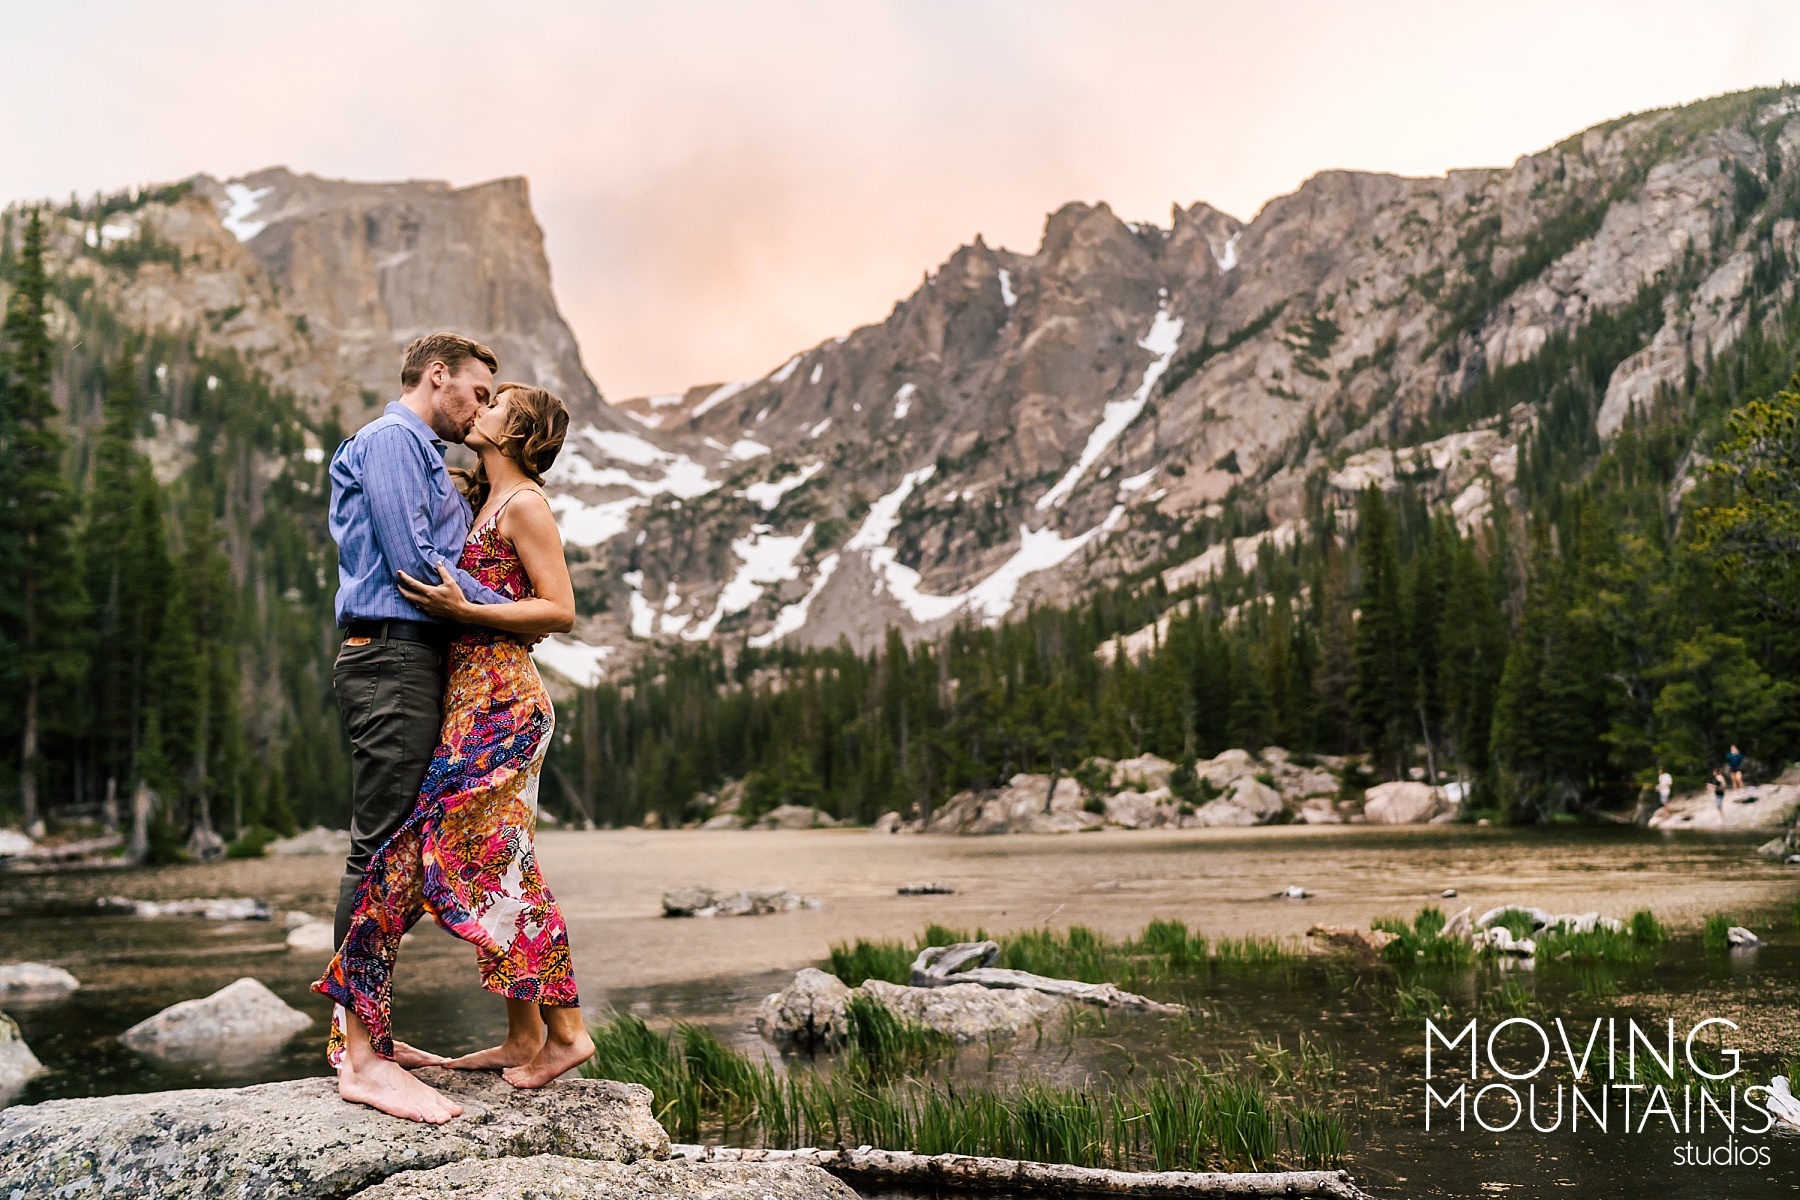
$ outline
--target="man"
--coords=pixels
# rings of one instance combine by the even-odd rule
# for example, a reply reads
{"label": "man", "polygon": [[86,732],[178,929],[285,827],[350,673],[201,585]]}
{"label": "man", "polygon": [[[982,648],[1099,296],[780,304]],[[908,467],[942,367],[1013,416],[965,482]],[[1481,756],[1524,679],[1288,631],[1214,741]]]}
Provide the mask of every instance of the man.
{"label": "man", "polygon": [[[332,674],[337,703],[352,749],[351,849],[340,881],[334,944],[342,945],[354,907],[355,895],[369,860],[411,813],[440,735],[445,649],[453,630],[416,609],[398,590],[398,573],[435,581],[443,563],[471,601],[499,603],[504,599],[456,567],[474,516],[444,466],[445,443],[461,443],[492,396],[497,359],[490,349],[460,335],[437,333],[416,339],[405,349],[401,371],[402,397],[340,447],[332,460],[329,529],[339,548],[338,623],[346,635]],[[339,1082],[341,1095],[395,1114],[438,1123],[460,1113],[460,1108],[401,1068],[446,1061],[397,1042],[395,1064],[375,1056],[358,1021],[346,1020],[349,1045]]]}
{"label": "man", "polygon": [[1744,789],[1743,774],[1743,768],[1745,757],[1736,744],[1732,744],[1726,758],[1732,788],[1739,790]]}

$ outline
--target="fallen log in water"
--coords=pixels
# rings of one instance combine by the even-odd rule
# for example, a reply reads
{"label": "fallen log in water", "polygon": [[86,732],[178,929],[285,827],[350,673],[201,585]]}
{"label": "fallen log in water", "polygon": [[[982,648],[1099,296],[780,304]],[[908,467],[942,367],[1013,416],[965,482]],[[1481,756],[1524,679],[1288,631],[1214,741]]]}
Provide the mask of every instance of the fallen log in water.
{"label": "fallen log in water", "polygon": [[[920,952],[911,967],[911,982],[913,987],[940,987],[970,983],[993,989],[1034,991],[1108,1007],[1119,1007],[1157,1013],[1178,1014],[1186,1011],[1185,1006],[1156,1002],[1137,994],[1126,992],[1111,983],[1092,983],[1047,977],[1023,971],[992,967],[999,954],[999,945],[992,940],[941,947],[928,947]],[[979,965],[964,970],[971,962]]]}
{"label": "fallen log in water", "polygon": [[714,1162],[805,1162],[853,1183],[958,1190],[998,1190],[1054,1196],[1126,1196],[1178,1200],[1249,1200],[1264,1197],[1331,1200],[1372,1200],[1342,1171],[1238,1172],[1131,1172],[1058,1164],[946,1154],[932,1156],[870,1148],[774,1150],[673,1144],[671,1157]]}

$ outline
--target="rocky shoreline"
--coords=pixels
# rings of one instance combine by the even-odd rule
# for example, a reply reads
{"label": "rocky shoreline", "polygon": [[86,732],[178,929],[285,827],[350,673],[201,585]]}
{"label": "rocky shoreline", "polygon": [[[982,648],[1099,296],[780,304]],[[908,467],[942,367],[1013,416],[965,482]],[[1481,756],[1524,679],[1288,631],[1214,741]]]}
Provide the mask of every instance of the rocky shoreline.
{"label": "rocky shoreline", "polygon": [[[54,1101],[0,1111],[0,1196],[140,1200],[657,1200],[856,1200],[857,1192],[832,1173],[951,1186],[990,1190],[1002,1174],[1021,1190],[1055,1193],[1091,1190],[1079,1170],[1044,1164],[857,1150],[780,1152],[673,1153],[669,1137],[653,1115],[650,1090],[636,1084],[568,1078],[536,1092],[514,1090],[492,1073],[426,1069],[419,1075],[463,1104],[465,1114],[443,1126],[418,1125],[338,1100],[332,1079],[314,1078],[234,1089],[190,1090]],[[1121,1172],[1085,1172],[1106,1177],[1110,1192],[1138,1177],[1152,1185],[1143,1195],[1363,1197],[1341,1172],[1131,1176]]]}

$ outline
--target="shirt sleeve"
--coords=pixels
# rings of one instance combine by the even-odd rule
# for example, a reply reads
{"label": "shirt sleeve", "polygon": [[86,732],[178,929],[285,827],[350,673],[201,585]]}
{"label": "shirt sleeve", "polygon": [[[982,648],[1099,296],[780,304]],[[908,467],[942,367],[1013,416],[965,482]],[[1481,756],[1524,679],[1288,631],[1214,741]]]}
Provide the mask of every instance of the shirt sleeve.
{"label": "shirt sleeve", "polygon": [[368,500],[375,540],[389,566],[427,584],[439,583],[438,562],[444,563],[468,600],[483,604],[506,603],[508,599],[482,584],[454,563],[459,553],[445,553],[431,543],[428,503],[430,485],[422,459],[410,435],[402,430],[383,430],[371,441],[365,456],[362,484]]}

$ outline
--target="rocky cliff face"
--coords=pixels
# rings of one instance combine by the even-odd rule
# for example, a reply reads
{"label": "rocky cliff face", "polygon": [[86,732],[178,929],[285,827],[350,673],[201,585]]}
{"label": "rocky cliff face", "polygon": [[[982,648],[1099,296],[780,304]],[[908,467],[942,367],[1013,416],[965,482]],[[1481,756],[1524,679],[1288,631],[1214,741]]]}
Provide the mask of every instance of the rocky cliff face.
{"label": "rocky cliff face", "polygon": [[613,508],[566,496],[567,526],[630,638],[871,643],[891,623],[923,633],[957,620],[998,621],[1034,596],[1064,602],[1094,583],[1158,567],[1171,588],[1205,579],[1231,554],[1251,563],[1263,542],[1285,547],[1309,512],[1350,508],[1362,487],[1413,481],[1467,524],[1513,488],[1521,439],[1540,422],[1535,404],[1502,414],[1458,413],[1468,390],[1494,370],[1530,359],[1602,316],[1647,311],[1646,343],[1611,374],[1596,420],[1610,437],[1631,409],[1744,332],[1747,286],[1758,263],[1792,255],[1796,222],[1769,197],[1800,151],[1800,99],[1771,89],[1618,120],[1501,168],[1423,179],[1338,171],[1319,174],[1245,223],[1202,204],[1173,210],[1167,227],[1127,224],[1102,205],[1071,204],[1049,216],[1041,245],[1029,256],[976,242],[957,251],[884,321],[805,349],[760,379],[625,403],[642,443],[599,434],[576,444],[565,482],[629,468],[640,491]]}
{"label": "rocky cliff face", "polygon": [[495,348],[504,377],[543,385],[563,396],[579,419],[608,427],[618,423],[583,368],[573,335],[557,309],[542,241],[523,178],[502,179],[465,188],[429,181],[386,184],[344,183],[273,168],[231,181],[195,176],[184,195],[154,199],[92,223],[63,219],[55,231],[63,269],[93,279],[100,295],[129,321],[150,328],[194,331],[205,347],[235,350],[278,383],[318,406],[340,406],[346,428],[357,428],[397,394],[400,351],[414,336],[444,328],[462,332]]}

